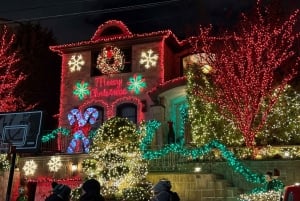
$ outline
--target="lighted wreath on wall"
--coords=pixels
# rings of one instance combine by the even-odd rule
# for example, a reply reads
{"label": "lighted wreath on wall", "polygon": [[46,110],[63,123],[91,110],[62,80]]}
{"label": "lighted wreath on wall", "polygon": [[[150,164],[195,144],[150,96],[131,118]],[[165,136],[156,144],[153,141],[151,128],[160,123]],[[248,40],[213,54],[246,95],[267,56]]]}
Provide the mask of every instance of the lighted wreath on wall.
{"label": "lighted wreath on wall", "polygon": [[125,61],[123,52],[118,48],[114,46],[107,46],[103,48],[98,55],[97,59],[97,63],[96,67],[100,70],[102,74],[107,74],[120,73],[124,68]]}

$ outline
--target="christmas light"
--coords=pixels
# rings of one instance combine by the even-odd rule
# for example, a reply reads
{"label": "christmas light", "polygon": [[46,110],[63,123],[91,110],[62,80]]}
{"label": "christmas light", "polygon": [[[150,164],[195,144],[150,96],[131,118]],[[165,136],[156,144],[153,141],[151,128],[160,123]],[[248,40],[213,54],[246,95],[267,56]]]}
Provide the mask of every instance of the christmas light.
{"label": "christmas light", "polygon": [[148,69],[151,67],[155,67],[157,63],[158,57],[158,55],[154,53],[155,52],[151,49],[150,49],[146,52],[142,51],[144,52],[141,53],[140,64],[144,64],[145,68]]}
{"label": "christmas light", "polygon": [[143,137],[141,142],[140,147],[141,152],[144,159],[151,160],[164,156],[171,152],[177,153],[182,155],[186,157],[189,157],[194,159],[198,158],[207,154],[215,149],[219,150],[222,156],[235,172],[240,174],[244,176],[247,181],[254,183],[263,183],[265,180],[264,175],[253,173],[251,170],[244,166],[234,154],[234,153],[227,149],[226,146],[215,140],[209,142],[201,147],[196,148],[192,149],[188,149],[181,144],[171,144],[165,145],[162,149],[158,150],[149,150],[148,147],[150,146],[156,130],[160,125],[158,122],[153,120],[153,121],[144,122],[141,126],[140,132]]}
{"label": "christmas light", "polygon": [[81,82],[76,83],[75,87],[74,88],[73,94],[79,98],[81,100],[83,100],[85,97],[90,95],[89,83],[81,81]]}
{"label": "christmas light", "polygon": [[[93,144],[90,148],[90,158],[84,160],[82,164],[85,173],[90,177],[98,179],[103,186],[103,194],[107,196],[110,195],[122,194],[123,190],[136,186],[146,177],[147,172],[147,161],[143,160],[139,148],[140,134],[139,136],[136,130],[136,126],[128,120],[124,118],[115,117],[108,120],[99,128],[94,138]],[[137,191],[132,190],[132,193]]]}
{"label": "christmas light", "polygon": [[[274,105],[287,84],[291,79],[295,77],[298,70],[300,57],[295,50],[295,48],[300,36],[296,29],[296,24],[299,19],[299,10],[297,10],[285,20],[279,19],[274,20],[270,15],[269,11],[261,3],[261,1],[257,1],[257,6],[256,13],[251,13],[251,18],[243,14],[238,31],[234,32],[223,32],[224,34],[217,38],[212,36],[212,27],[200,29],[200,35],[196,38],[190,38],[191,44],[195,46],[195,51],[201,53],[213,53],[215,58],[207,60],[208,64],[213,67],[214,71],[211,75],[212,82],[214,87],[214,93],[210,94],[203,92],[202,88],[194,92],[205,101],[216,104],[221,114],[227,119],[231,120],[243,135],[246,145],[250,147],[255,145],[255,137],[261,130],[265,124],[268,116]],[[282,72],[279,78],[276,72]],[[268,101],[263,105],[262,100]],[[278,93],[273,93],[275,89]]]}
{"label": "christmas light", "polygon": [[50,133],[43,135],[41,140],[43,143],[47,142],[56,138],[58,134],[63,134],[61,135],[68,136],[70,134],[70,130],[65,128],[60,127],[54,130]]}
{"label": "christmas light", "polygon": [[68,62],[68,64],[70,72],[80,71],[82,67],[85,63],[81,54],[74,54],[74,56],[73,54]]}
{"label": "christmas light", "polygon": [[102,49],[97,58],[97,65],[96,67],[102,72],[100,73],[107,74],[119,73],[123,70],[125,61],[124,55],[122,51],[118,48],[113,46],[107,46]]}
{"label": "christmas light", "polygon": [[142,77],[142,75],[135,75],[137,74],[133,75],[133,77],[130,77],[128,83],[128,90],[135,93],[136,94],[140,94],[140,93],[146,86],[145,78]]}
{"label": "christmas light", "polygon": [[9,170],[10,166],[10,163],[8,159],[7,158],[7,154],[0,154],[0,173],[1,171],[5,171]]}
{"label": "christmas light", "polygon": [[228,146],[240,146],[244,141],[241,134],[235,127],[233,122],[228,119],[224,118],[218,111],[217,106],[204,100],[203,101],[203,97],[198,95],[196,91],[200,90],[208,96],[213,96],[214,92],[214,88],[211,82],[209,75],[203,74],[200,66],[194,64],[187,67],[185,73],[187,77],[187,98],[189,107],[188,112],[188,120],[190,124],[193,143],[199,146],[209,143],[213,139],[217,140],[224,144]]}
{"label": "christmas light", "polygon": [[28,160],[30,161],[25,161],[25,163],[22,169],[23,169],[24,172],[26,176],[30,176],[34,175],[35,172],[37,168],[37,165],[35,161],[33,160]]}
{"label": "christmas light", "polygon": [[72,133],[73,137],[67,149],[67,153],[71,153],[78,152],[80,147],[83,147],[83,152],[88,153],[89,151],[90,140],[89,140],[88,136],[91,129],[91,125],[95,124],[99,116],[99,113],[97,109],[92,107],[90,107],[85,110],[83,114],[82,115],[79,109],[72,109],[70,113],[68,114],[68,118],[69,122],[72,127]]}
{"label": "christmas light", "polygon": [[0,97],[2,97],[0,100],[0,112],[22,111],[30,109],[34,106],[32,105],[26,105],[22,99],[15,93],[16,89],[26,78],[25,74],[20,73],[20,69],[18,69],[16,64],[18,63],[20,59],[17,55],[17,51],[13,49],[15,41],[15,35],[11,34],[7,26],[3,26],[0,31],[0,90]]}
{"label": "christmas light", "polygon": [[47,164],[49,167],[49,171],[52,172],[57,172],[62,166],[62,164],[60,156],[51,156],[51,157]]}
{"label": "christmas light", "polygon": [[280,200],[280,196],[281,196],[280,192],[274,191],[268,191],[270,192],[265,192],[249,194],[242,194],[238,197],[238,201],[276,201]]}

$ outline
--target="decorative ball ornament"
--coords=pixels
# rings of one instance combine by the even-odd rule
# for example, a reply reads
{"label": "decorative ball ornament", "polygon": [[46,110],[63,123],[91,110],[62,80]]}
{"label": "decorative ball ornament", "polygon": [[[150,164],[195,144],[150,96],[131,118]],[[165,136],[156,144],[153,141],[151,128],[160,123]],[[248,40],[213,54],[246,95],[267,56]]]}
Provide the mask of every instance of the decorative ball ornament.
{"label": "decorative ball ornament", "polygon": [[111,74],[118,73],[124,69],[124,65],[125,61],[123,52],[118,48],[113,46],[107,46],[102,49],[97,58],[97,65],[96,67],[100,70],[102,74]]}

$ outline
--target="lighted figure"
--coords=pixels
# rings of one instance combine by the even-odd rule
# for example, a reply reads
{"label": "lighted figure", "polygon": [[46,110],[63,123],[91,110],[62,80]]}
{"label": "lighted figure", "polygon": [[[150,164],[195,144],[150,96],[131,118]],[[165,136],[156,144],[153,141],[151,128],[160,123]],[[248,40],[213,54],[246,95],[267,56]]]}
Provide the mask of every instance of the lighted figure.
{"label": "lighted figure", "polygon": [[28,160],[30,161],[25,161],[25,163],[23,167],[23,170],[26,176],[30,176],[34,175],[35,172],[38,166],[37,165],[35,161],[33,160]]}
{"label": "lighted figure", "polygon": [[113,46],[107,46],[102,49],[97,58],[97,65],[96,67],[104,74],[110,74],[117,73],[121,72],[124,68],[125,61],[123,52],[118,48]]}
{"label": "lighted figure", "polygon": [[86,82],[82,82],[84,81],[76,83],[75,87],[74,88],[73,94],[79,98],[81,100],[83,100],[86,96],[90,95],[89,84]]}
{"label": "lighted figure", "polygon": [[158,57],[158,55],[154,53],[155,52],[151,49],[150,48],[147,52],[143,52],[141,53],[140,64],[145,64],[145,68],[148,69],[152,66],[153,67],[155,67],[157,63]]}
{"label": "lighted figure", "polygon": [[90,141],[88,137],[89,132],[91,128],[91,125],[95,123],[99,115],[99,113],[97,109],[93,108],[87,108],[83,115],[81,113],[78,109],[72,109],[70,113],[68,114],[68,118],[69,122],[72,127],[73,138],[70,143],[68,148],[67,149],[67,153],[72,153],[77,152],[79,151],[81,147],[82,144],[83,150],[86,154],[87,152],[88,154],[89,150]]}
{"label": "lighted figure", "polygon": [[135,92],[133,93],[138,94],[146,87],[146,84],[145,79],[141,76],[143,75],[135,75],[137,74],[133,75],[133,77],[130,77],[128,83],[127,82],[128,86],[128,90],[131,92]]}
{"label": "lighted figure", "polygon": [[61,158],[58,156],[52,156],[48,163],[47,163],[49,167],[49,171],[52,172],[57,172],[62,166]]}
{"label": "lighted figure", "polygon": [[82,68],[82,67],[85,63],[81,54],[78,55],[74,54],[76,55],[72,55],[72,56],[68,62],[68,64],[70,72],[80,71]]}

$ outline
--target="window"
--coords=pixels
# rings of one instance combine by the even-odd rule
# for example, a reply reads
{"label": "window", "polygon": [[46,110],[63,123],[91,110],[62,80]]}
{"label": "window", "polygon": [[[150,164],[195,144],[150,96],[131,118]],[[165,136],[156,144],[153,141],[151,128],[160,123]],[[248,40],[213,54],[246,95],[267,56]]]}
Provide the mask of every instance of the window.
{"label": "window", "polygon": [[127,118],[133,122],[133,123],[137,123],[137,106],[135,104],[131,103],[124,103],[120,105],[117,108],[117,114],[115,114],[119,117]]}

